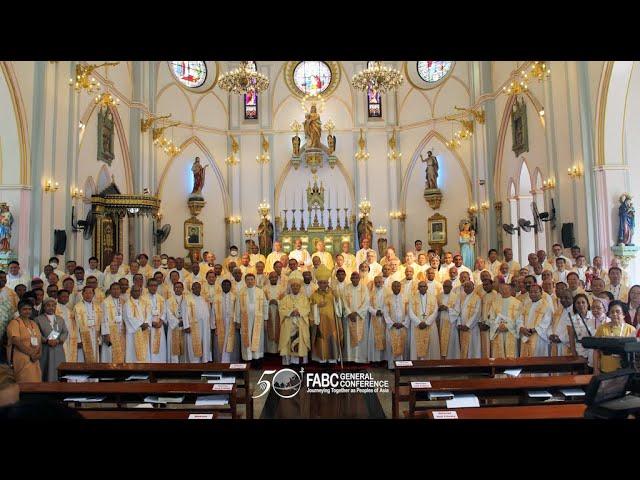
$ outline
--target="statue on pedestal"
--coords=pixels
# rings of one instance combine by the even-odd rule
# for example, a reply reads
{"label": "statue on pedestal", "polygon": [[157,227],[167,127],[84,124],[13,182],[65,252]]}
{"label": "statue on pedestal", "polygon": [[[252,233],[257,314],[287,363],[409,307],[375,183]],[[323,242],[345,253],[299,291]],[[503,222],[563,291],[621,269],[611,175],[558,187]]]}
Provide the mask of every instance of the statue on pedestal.
{"label": "statue on pedestal", "polygon": [[306,149],[317,149],[321,148],[320,138],[321,140],[321,125],[320,116],[317,112],[316,105],[312,105],[309,113],[305,114],[304,129],[306,141]]}
{"label": "statue on pedestal", "polygon": [[298,135],[294,135],[296,136],[292,137],[293,155],[297,157],[300,156],[300,138]]}
{"label": "statue on pedestal", "polygon": [[633,236],[635,224],[635,211],[632,202],[632,195],[626,194],[621,195],[619,199],[620,203],[619,214],[618,245],[626,245],[628,246],[633,245]]}
{"label": "statue on pedestal", "polygon": [[274,232],[274,224],[265,217],[260,224],[258,228],[258,242],[260,253],[264,255],[268,255],[272,252],[273,248]]}
{"label": "statue on pedestal", "polygon": [[193,173],[194,180],[194,184],[193,189],[191,193],[191,197],[202,198],[202,190],[204,186],[205,182],[205,171],[208,166],[207,164],[204,168],[201,164],[199,157],[196,157],[191,169]]}
{"label": "statue on pedestal", "polygon": [[438,171],[439,167],[437,159],[432,153],[431,151],[428,151],[426,160],[423,157],[421,153],[420,156],[421,160],[424,164],[426,161],[426,183],[425,185],[426,189],[438,189],[437,183],[438,175]]}

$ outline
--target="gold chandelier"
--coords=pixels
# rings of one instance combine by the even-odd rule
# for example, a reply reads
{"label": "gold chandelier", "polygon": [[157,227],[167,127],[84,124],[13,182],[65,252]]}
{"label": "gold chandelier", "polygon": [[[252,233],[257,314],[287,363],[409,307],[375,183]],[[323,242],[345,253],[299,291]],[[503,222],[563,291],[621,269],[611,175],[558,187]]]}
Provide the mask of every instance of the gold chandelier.
{"label": "gold chandelier", "polygon": [[218,84],[221,88],[232,93],[239,94],[244,94],[251,90],[257,93],[259,93],[267,89],[269,85],[269,79],[264,75],[256,71],[248,61],[242,61],[239,68],[223,73],[220,77]]}
{"label": "gold chandelier", "polygon": [[152,132],[153,144],[158,147],[162,149],[169,157],[173,157],[181,152],[181,148],[174,143],[173,139],[167,138],[164,134],[165,130],[171,127],[177,126],[181,124],[180,122],[172,122],[169,124],[161,127],[153,128]]}
{"label": "gold chandelier", "polygon": [[96,105],[100,105],[102,107],[114,107],[118,106],[120,102],[119,98],[112,96],[109,92],[105,92],[95,97],[95,101]]}
{"label": "gold chandelier", "polygon": [[403,83],[404,78],[400,71],[391,67],[385,65],[378,61],[371,61],[365,70],[360,71],[352,77],[352,86],[357,89],[365,91],[369,89],[382,93],[395,89]]}
{"label": "gold chandelier", "polygon": [[119,62],[106,62],[98,65],[83,65],[78,63],[75,68],[76,74],[75,79],[71,78],[69,80],[69,85],[74,87],[75,91],[78,92],[85,89],[90,95],[100,90],[101,86],[91,74],[98,68],[104,66],[115,66],[119,64]]}

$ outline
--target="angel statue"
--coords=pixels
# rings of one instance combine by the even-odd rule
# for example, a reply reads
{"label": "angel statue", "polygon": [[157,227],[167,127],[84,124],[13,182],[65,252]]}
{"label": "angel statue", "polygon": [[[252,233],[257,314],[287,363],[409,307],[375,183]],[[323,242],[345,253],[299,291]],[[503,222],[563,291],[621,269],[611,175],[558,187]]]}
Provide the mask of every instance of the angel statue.
{"label": "angel statue", "polygon": [[11,231],[13,223],[13,217],[11,213],[7,204],[3,202],[4,203],[0,203],[0,251],[6,251],[10,250]]}

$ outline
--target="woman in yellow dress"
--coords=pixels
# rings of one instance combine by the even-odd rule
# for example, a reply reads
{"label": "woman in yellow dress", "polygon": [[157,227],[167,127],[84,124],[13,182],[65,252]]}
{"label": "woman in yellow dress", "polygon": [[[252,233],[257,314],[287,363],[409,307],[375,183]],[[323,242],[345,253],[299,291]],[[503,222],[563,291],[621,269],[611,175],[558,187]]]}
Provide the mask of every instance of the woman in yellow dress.
{"label": "woman in yellow dress", "polygon": [[[603,323],[596,329],[595,337],[636,337],[636,331],[634,327],[624,321],[626,310],[626,304],[618,300],[614,300],[609,304],[608,311],[609,322]],[[621,359],[619,355],[604,355],[600,351],[596,351],[597,359],[595,363],[596,369],[599,363],[599,370],[603,373],[607,373],[615,371],[621,368]]]}
{"label": "woman in yellow dress", "polygon": [[42,382],[42,375],[39,361],[42,353],[42,337],[38,326],[36,322],[30,318],[32,311],[32,307],[30,303],[26,301],[21,301],[18,306],[19,317],[10,321],[7,327],[8,349],[8,357],[12,363],[17,383],[30,382]]}

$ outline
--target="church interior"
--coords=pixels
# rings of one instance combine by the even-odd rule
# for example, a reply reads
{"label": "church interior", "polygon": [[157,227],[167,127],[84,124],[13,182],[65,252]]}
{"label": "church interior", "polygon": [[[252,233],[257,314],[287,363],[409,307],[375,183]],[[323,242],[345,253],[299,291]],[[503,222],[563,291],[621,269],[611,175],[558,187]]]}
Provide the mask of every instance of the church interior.
{"label": "church interior", "polygon": [[[151,399],[174,395],[197,402],[185,412],[192,418],[400,418],[577,418],[585,416],[598,373],[616,375],[627,366],[625,354],[586,348],[582,337],[636,337],[640,316],[640,247],[635,246],[633,204],[640,188],[640,61],[258,61],[100,61],[0,61],[0,271],[1,362],[7,364],[22,396],[47,397],[89,418],[186,418],[179,408],[159,410]],[[42,282],[33,315],[21,313],[38,277]],[[158,320],[159,305],[147,299],[153,277],[167,316]],[[147,365],[138,382],[124,382],[130,373],[119,364]],[[72,343],[63,350],[53,318],[61,317]],[[269,291],[270,275],[284,256],[276,283],[285,285],[274,298]],[[118,397],[108,409],[84,402],[91,396]],[[68,318],[60,313],[55,295],[69,289]],[[319,378],[321,372],[336,373],[352,393]],[[47,337],[19,325],[28,317],[47,328]],[[329,327],[325,323],[324,291],[333,296]],[[203,401],[207,377],[220,398]],[[593,326],[585,324],[580,304],[584,296]],[[234,304],[226,305],[223,282],[230,283]],[[339,266],[344,265],[345,289],[336,288]],[[477,308],[477,319],[465,324],[467,308]],[[125,277],[128,285],[115,296],[109,293]],[[565,306],[559,282],[573,294]],[[542,401],[522,392],[549,392]],[[595,305],[605,309],[603,320],[595,319]],[[454,365],[458,376],[449,378],[445,365]],[[194,297],[205,298],[201,315]],[[118,378],[117,382],[98,382],[100,376]],[[138,308],[149,312],[138,324]],[[266,371],[278,372],[265,384]],[[98,287],[87,287],[92,273]],[[226,342],[235,332],[235,348]]]}

